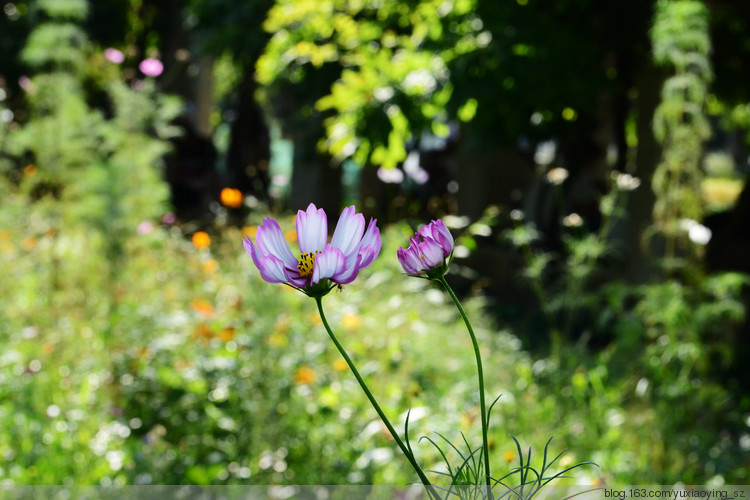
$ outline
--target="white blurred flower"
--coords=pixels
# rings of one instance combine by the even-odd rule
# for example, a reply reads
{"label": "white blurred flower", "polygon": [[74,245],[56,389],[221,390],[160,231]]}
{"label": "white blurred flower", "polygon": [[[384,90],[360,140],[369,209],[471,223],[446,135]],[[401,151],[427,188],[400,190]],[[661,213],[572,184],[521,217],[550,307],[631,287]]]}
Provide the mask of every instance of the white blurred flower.
{"label": "white blurred flower", "polygon": [[[544,141],[537,145],[534,155],[534,161],[540,165],[547,165],[553,162],[556,152],[556,143],[553,141]],[[534,122],[534,115],[539,115],[539,123],[541,123],[541,114],[535,113],[531,119],[533,124],[539,124]]]}
{"label": "white blurred flower", "polygon": [[148,234],[153,231],[154,227],[154,226],[153,222],[147,220],[140,223],[137,228],[137,233],[140,235],[144,235]]}
{"label": "white blurred flower", "polygon": [[707,227],[691,219],[682,219],[680,222],[680,226],[683,230],[687,231],[689,239],[694,243],[700,245],[706,245],[710,240],[712,236],[712,231]]}
{"label": "white blurred flower", "polygon": [[386,168],[380,167],[377,171],[377,175],[380,180],[385,183],[399,184],[403,181],[404,177],[403,171],[397,168]]}
{"label": "white blurred flower", "polygon": [[59,407],[57,405],[53,404],[49,406],[48,405],[47,411],[48,412],[46,412],[49,417],[54,418],[60,415],[61,412]]}
{"label": "white blurred flower", "polygon": [[381,102],[384,102],[390,99],[395,93],[393,88],[389,86],[385,87],[380,87],[374,90],[373,94],[376,99]]}
{"label": "white blurred flower", "polygon": [[272,452],[268,450],[263,451],[259,460],[259,466],[261,470],[264,470],[272,467],[275,461]]}
{"label": "white blurred flower", "polygon": [[437,82],[433,75],[428,71],[424,69],[418,69],[407,74],[402,84],[402,86],[407,93],[412,94],[417,93],[423,95],[428,94],[435,90]]}
{"label": "white blurred flower", "polygon": [[476,42],[479,47],[482,48],[486,47],[492,40],[492,35],[489,31],[485,31],[480,33],[476,36]]}
{"label": "white blurred flower", "polygon": [[623,191],[631,191],[639,187],[641,182],[640,179],[629,174],[625,173],[616,173],[615,176],[615,181],[618,188]]}
{"label": "white blurred flower", "polygon": [[420,154],[416,151],[409,152],[409,154],[403,164],[403,171],[418,184],[425,184],[429,179],[429,173],[420,166]]}
{"label": "white blurred flower", "polygon": [[583,220],[578,213],[571,213],[564,217],[562,221],[563,225],[567,227],[579,227],[583,224]]}
{"label": "white blurred flower", "polygon": [[123,451],[118,450],[110,450],[105,454],[106,459],[109,463],[110,467],[113,471],[117,471],[121,469],[123,465],[123,460],[125,456]]}
{"label": "white blurred flower", "polygon": [[565,169],[560,167],[555,167],[547,172],[546,177],[549,182],[554,185],[559,185],[563,183],[569,176],[569,172]]}

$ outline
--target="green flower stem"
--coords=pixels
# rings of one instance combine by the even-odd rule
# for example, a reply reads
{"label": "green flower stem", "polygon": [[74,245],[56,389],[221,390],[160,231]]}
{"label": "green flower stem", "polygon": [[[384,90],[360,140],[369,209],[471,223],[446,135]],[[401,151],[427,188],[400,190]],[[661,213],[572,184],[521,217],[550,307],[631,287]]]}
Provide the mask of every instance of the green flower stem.
{"label": "green flower stem", "polygon": [[487,497],[492,500],[491,485],[491,478],[489,457],[488,434],[488,415],[486,409],[484,381],[482,362],[478,342],[469,319],[459,300],[443,276],[441,276],[436,280],[439,281],[451,297],[464,321],[470,335],[474,350],[476,359],[480,400],[480,405],[483,441],[485,474],[487,489]]}
{"label": "green flower stem", "polygon": [[323,310],[322,303],[322,297],[315,297],[321,319],[325,328],[333,342],[345,360],[372,405],[398,445],[414,469],[430,495],[433,499],[440,500],[440,497],[416,461],[410,450],[403,442],[374,397],[349,356],[333,332],[328,323]]}

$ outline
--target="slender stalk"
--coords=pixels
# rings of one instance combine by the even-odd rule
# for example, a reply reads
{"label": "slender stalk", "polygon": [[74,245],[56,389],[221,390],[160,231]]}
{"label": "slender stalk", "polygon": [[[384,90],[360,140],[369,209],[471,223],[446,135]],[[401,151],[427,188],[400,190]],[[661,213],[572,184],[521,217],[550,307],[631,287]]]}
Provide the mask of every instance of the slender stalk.
{"label": "slender stalk", "polygon": [[491,478],[489,457],[488,434],[488,415],[486,409],[484,381],[482,362],[478,342],[469,319],[459,300],[442,275],[438,280],[442,285],[451,297],[464,321],[471,338],[475,354],[477,366],[481,417],[484,457],[485,476],[487,489],[487,498],[492,500],[491,483]]}
{"label": "slender stalk", "polygon": [[321,319],[325,328],[333,342],[345,360],[365,394],[398,445],[427,489],[429,495],[436,500],[440,500],[440,497],[416,461],[412,453],[403,442],[385,414],[379,405],[351,359],[333,332],[328,323],[323,310],[321,297],[315,297]]}

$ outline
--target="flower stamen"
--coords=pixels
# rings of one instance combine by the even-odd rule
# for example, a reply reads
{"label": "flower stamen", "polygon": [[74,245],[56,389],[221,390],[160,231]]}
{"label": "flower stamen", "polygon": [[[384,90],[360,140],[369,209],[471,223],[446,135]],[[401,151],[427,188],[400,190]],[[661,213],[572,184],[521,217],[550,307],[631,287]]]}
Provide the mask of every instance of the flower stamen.
{"label": "flower stamen", "polygon": [[298,268],[301,277],[309,278],[313,273],[315,261],[315,256],[322,252],[319,250],[315,250],[314,252],[310,252],[302,253],[298,262],[297,268]]}

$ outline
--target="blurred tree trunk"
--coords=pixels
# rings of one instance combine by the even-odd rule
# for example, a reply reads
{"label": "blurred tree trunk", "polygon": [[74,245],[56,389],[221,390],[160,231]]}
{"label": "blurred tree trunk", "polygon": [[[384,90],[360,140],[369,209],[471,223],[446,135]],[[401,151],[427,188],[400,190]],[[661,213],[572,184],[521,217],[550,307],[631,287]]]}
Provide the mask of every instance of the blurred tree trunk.
{"label": "blurred tree trunk", "polygon": [[184,2],[176,0],[163,0],[154,5],[157,10],[156,27],[164,36],[161,52],[165,71],[159,82],[165,92],[180,95],[185,101],[185,113],[196,134],[205,139],[212,137],[213,129],[210,119],[213,108],[213,57],[203,56],[194,60],[190,50],[192,45],[189,34],[184,25],[182,10]]}
{"label": "blurred tree trunk", "polygon": [[310,130],[297,130],[292,139],[294,144],[293,165],[289,203],[290,208],[294,210],[306,208],[309,203],[315,203],[318,208],[324,208],[329,217],[329,225],[335,222],[341,209],[342,195],[341,168],[331,164],[330,157],[318,151],[316,144],[317,137],[321,136],[320,131],[315,127]]}
{"label": "blurred tree trunk", "polygon": [[[459,187],[456,196],[458,214],[476,220],[482,215],[487,206],[492,204],[510,208],[520,199],[522,192],[526,190],[533,176],[534,164],[530,157],[525,156],[514,148],[500,148],[477,144],[472,141],[465,144],[460,143],[456,154],[458,167],[454,175]],[[470,136],[470,132],[461,132],[464,137]]]}
{"label": "blurred tree trunk", "polygon": [[642,65],[636,76],[636,86],[638,93],[637,148],[635,176],[641,179],[640,187],[629,194],[626,210],[628,220],[626,230],[626,247],[628,267],[625,274],[635,281],[645,281],[650,276],[652,269],[651,263],[652,253],[648,250],[652,243],[645,237],[646,231],[652,223],[652,215],[655,198],[651,185],[652,176],[661,157],[661,149],[654,136],[653,127],[654,112],[660,101],[661,89],[665,78],[663,73],[649,61]]}
{"label": "blurred tree trunk", "polygon": [[256,84],[253,76],[252,69],[246,69],[244,73],[245,77],[238,90],[239,99],[236,111],[238,116],[232,125],[230,144],[227,154],[227,166],[230,184],[247,193],[251,193],[259,199],[269,201],[268,190],[270,186],[269,168],[270,152],[270,135],[261,109],[255,99]]}
{"label": "blurred tree trunk", "polygon": [[[164,64],[164,73],[157,79],[163,92],[180,96],[184,100],[183,114],[174,121],[182,130],[182,135],[172,140],[173,150],[166,158],[166,180],[170,184],[172,203],[179,216],[190,219],[198,219],[209,213],[211,203],[217,200],[222,184],[216,169],[217,153],[212,140],[213,128],[211,122],[211,114],[213,110],[213,60],[211,56],[194,57],[191,51],[192,45],[189,31],[185,28],[183,12],[184,2],[177,0],[166,0],[158,2],[151,0],[143,4],[144,14],[152,13],[154,17],[152,29],[162,34],[160,49],[160,57]],[[146,41],[141,39],[140,45],[145,47]]]}

